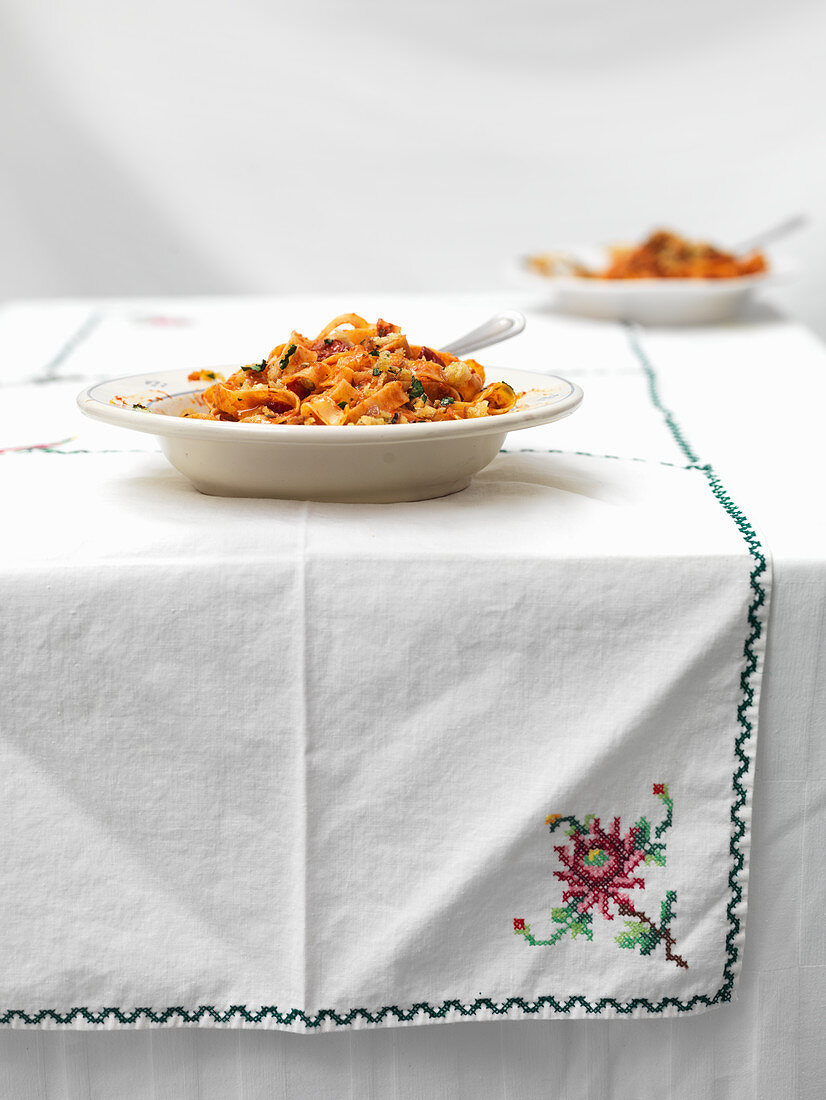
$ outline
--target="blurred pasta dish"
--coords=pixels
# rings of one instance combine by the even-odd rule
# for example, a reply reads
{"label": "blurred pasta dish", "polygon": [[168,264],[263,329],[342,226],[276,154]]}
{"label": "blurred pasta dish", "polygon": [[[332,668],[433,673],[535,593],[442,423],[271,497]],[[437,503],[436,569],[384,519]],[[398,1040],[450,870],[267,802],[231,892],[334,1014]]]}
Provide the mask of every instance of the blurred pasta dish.
{"label": "blurred pasta dish", "polygon": [[611,280],[688,278],[693,279],[728,279],[763,273],[769,269],[764,253],[756,251],[740,257],[722,250],[706,242],[693,241],[666,230],[657,230],[638,246],[615,246],[611,248],[607,266],[602,270],[590,269],[564,253],[545,253],[527,257],[526,264],[531,271],[546,276],[573,275],[585,278]]}

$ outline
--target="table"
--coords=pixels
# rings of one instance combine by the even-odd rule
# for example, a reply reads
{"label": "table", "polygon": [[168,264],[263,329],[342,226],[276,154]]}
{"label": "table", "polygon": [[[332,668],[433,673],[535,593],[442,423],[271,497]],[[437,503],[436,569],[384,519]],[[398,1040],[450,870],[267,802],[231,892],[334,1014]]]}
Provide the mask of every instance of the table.
{"label": "table", "polygon": [[[738,324],[706,329],[646,331],[641,337],[702,453],[712,459],[736,501],[754,521],[774,558],[774,593],[758,747],[748,928],[740,1000],[724,1009],[685,1020],[467,1023],[440,1027],[305,1037],[237,1031],[138,1032],[114,1034],[0,1032],[0,1094],[27,1096],[152,1095],[197,1096],[546,1096],[593,1097],[816,1097],[824,1065],[820,1036],[826,1019],[823,848],[826,838],[826,754],[821,736],[826,710],[823,685],[826,560],[819,513],[820,412],[826,392],[826,354],[808,333],[765,308]],[[129,373],[162,335],[168,353],[178,347],[210,361],[238,359],[240,333],[249,343],[250,359],[268,339],[266,302],[135,301],[115,303],[75,302],[13,306],[0,316],[3,374],[39,372],[45,386],[79,389],[85,353],[106,317],[128,318],[132,342],[113,341],[112,356],[124,364],[110,374]],[[529,314],[529,329],[507,349],[513,366],[551,368],[589,388],[619,384],[630,366],[629,333],[621,327],[558,317],[537,301],[513,301]],[[394,316],[425,316],[446,338],[503,304],[499,295],[436,300],[361,296],[359,309]],[[341,307],[336,301],[313,299],[277,305],[326,318]],[[577,450],[577,421],[559,424],[559,449]],[[629,455],[627,440],[606,431],[605,452]],[[11,423],[3,446],[35,442],[14,439]]]}

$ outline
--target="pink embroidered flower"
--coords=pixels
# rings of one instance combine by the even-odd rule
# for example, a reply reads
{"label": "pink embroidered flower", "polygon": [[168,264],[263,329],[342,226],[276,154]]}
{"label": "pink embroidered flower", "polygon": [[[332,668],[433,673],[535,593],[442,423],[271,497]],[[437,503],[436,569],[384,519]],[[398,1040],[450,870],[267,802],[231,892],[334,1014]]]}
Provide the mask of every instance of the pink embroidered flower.
{"label": "pink embroidered flower", "polygon": [[564,871],[554,871],[555,877],[568,884],[563,893],[563,901],[574,899],[580,913],[585,913],[597,905],[605,919],[614,919],[607,906],[612,902],[621,913],[624,906],[631,906],[631,900],[624,891],[644,886],[644,880],[630,874],[644,858],[645,852],[637,847],[637,829],[631,828],[623,837],[620,832],[620,818],[614,818],[609,833],[602,830],[598,817],[591,820],[589,833],[574,832],[571,838],[573,847],[555,845],[555,850],[564,866]]}
{"label": "pink embroidered flower", "polygon": [[525,918],[514,918],[513,923],[514,931],[525,931]]}

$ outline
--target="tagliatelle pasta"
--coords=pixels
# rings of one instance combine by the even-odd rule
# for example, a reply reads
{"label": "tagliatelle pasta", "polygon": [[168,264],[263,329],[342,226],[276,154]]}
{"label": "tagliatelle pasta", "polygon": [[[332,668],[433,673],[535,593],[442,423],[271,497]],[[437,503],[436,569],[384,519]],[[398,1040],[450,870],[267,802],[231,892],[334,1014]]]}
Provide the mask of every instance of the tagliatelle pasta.
{"label": "tagliatelle pasta", "polygon": [[[380,319],[373,325],[357,314],[342,314],[327,324],[313,340],[294,331],[285,343],[277,345],[265,360],[242,367],[225,380],[219,377],[199,395],[200,408],[186,411],[180,415],[200,419],[269,424],[342,425],[376,425],[453,420],[499,415],[513,409],[519,395],[504,381],[485,385],[484,368],[472,359],[463,360],[427,346],[410,344],[398,326]],[[205,372],[193,372],[190,379],[202,379]]]}
{"label": "tagliatelle pasta", "polygon": [[705,242],[693,241],[666,230],[660,230],[651,234],[641,245],[634,247],[616,247],[612,249],[611,261],[607,269],[595,277],[606,279],[663,278],[700,278],[707,279],[734,278],[767,271],[767,263],[762,253],[754,252],[740,258]]}
{"label": "tagliatelle pasta", "polygon": [[763,252],[755,251],[740,257],[722,250],[706,242],[693,241],[667,230],[657,230],[638,246],[613,246],[610,250],[610,259],[606,268],[599,271],[590,269],[564,254],[545,253],[527,257],[527,266],[536,273],[548,276],[568,273],[584,278],[610,280],[691,278],[696,279],[724,279],[764,273],[769,268]]}

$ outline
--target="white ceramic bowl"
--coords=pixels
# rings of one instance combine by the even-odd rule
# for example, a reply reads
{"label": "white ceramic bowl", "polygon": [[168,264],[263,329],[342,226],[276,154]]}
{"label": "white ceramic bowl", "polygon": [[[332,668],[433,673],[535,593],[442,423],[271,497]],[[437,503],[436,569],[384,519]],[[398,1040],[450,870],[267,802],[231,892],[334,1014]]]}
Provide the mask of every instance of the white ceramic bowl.
{"label": "white ceramic bowl", "polygon": [[[181,418],[178,413],[197,404],[197,395],[207,384],[187,381],[187,371],[174,370],[155,377],[136,375],[93,385],[78,396],[79,407],[85,414],[108,423],[157,436],[165,457],[203,493],[214,495],[302,499],[322,501],[384,503],[427,499],[458,492],[497,455],[508,432],[554,421],[572,413],[583,399],[580,387],[562,378],[494,367],[485,369],[489,381],[506,380],[517,392],[525,391],[515,410],[502,415],[435,423],[351,426],[322,426],[245,424]],[[226,375],[236,367],[215,367]]]}
{"label": "white ceramic bowl", "polygon": [[[545,276],[530,269],[525,256],[516,260],[515,272],[521,285],[544,290],[561,311],[606,320],[626,320],[648,325],[706,324],[730,320],[740,314],[758,290],[788,278],[790,270],[788,266],[773,260],[767,273],[724,279],[660,279],[610,280],[583,278],[572,275]],[[609,256],[608,249],[600,246],[578,246],[555,250],[578,257],[587,267],[598,269],[605,267]]]}

